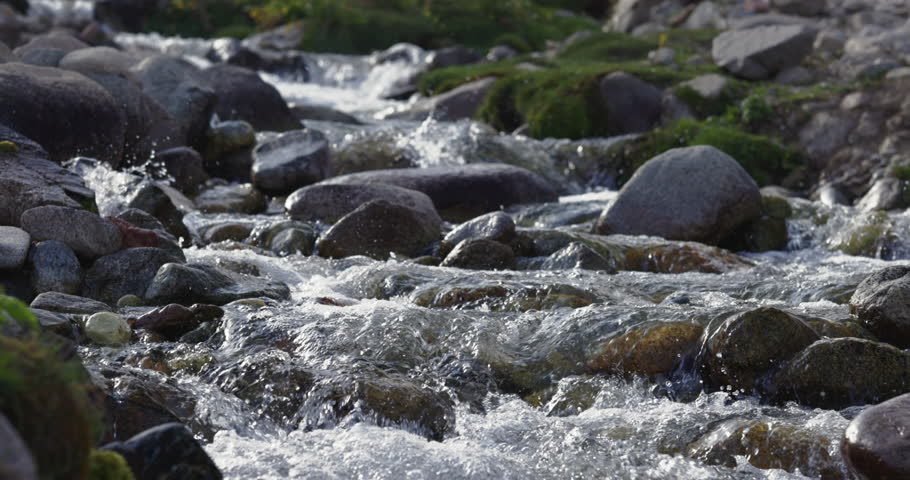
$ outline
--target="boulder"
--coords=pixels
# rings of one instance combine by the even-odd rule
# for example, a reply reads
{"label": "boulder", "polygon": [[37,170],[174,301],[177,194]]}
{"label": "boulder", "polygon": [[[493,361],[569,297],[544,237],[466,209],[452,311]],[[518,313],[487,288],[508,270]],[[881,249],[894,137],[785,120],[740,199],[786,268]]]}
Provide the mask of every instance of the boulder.
{"label": "boulder", "polygon": [[461,240],[445,258],[440,265],[444,267],[452,267],[477,270],[487,270],[510,269],[515,268],[515,255],[511,247],[489,239],[479,238]]}
{"label": "boulder", "polygon": [[656,0],[619,0],[611,9],[612,15],[606,26],[612,31],[627,33],[631,32],[637,27],[647,22],[650,18],[650,10],[659,2]]}
{"label": "boulder", "polygon": [[124,30],[132,32],[139,32],[143,31],[143,27],[146,19],[151,17],[158,11],[160,4],[155,0],[100,0],[95,2],[93,11],[95,19],[113,26],[119,30]]}
{"label": "boulder", "polygon": [[[428,70],[432,70],[456,66],[474,64],[483,60],[483,56],[474,50],[461,45],[455,45],[455,46],[443,48],[432,52],[427,60],[428,64]],[[380,64],[383,60],[390,61],[390,59],[380,59]],[[392,53],[391,47],[388,52]]]}
{"label": "boulder", "polygon": [[387,259],[392,253],[410,256],[429,246],[438,240],[441,232],[439,223],[430,220],[421,212],[405,206],[384,200],[372,200],[362,205],[340,219],[318,240],[316,247],[321,256],[333,258],[342,258],[355,255],[363,255],[378,259]]}
{"label": "boulder", "polygon": [[137,480],[156,480],[165,478],[173,480],[221,480],[223,477],[220,471],[190,430],[178,423],[168,423],[147,430],[123,442],[117,442],[105,445],[103,449],[117,452],[125,458]]}
{"label": "boulder", "polygon": [[4,107],[0,112],[0,123],[5,125],[36,141],[46,149],[53,161],[62,162],[75,156],[84,155],[104,161],[115,167],[121,164],[125,136],[124,117],[114,98],[101,86],[78,73],[58,69],[15,63],[0,64],[0,102]]}
{"label": "boulder", "polygon": [[233,184],[231,185],[217,185],[202,191],[195,199],[196,207],[201,211],[207,213],[233,213],[254,214],[266,211],[267,205],[265,196],[250,184]]}
{"label": "boulder", "polygon": [[89,48],[89,45],[64,31],[56,31],[39,35],[34,37],[26,43],[14,49],[14,53],[21,58],[24,55],[33,50],[50,49],[62,50],[65,54],[77,50]]}
{"label": "boulder", "polygon": [[62,242],[51,240],[37,243],[30,251],[28,261],[33,289],[36,294],[48,292],[57,292],[74,295],[80,293],[83,274],[81,264],[72,249]]}
{"label": "boulder", "polygon": [[333,178],[323,183],[356,185],[371,184],[388,184],[423,192],[431,198],[436,208],[444,219],[462,221],[515,204],[552,202],[558,199],[557,191],[540,176],[523,168],[501,164],[471,164],[473,165],[378,170],[356,173]]}
{"label": "boulder", "polygon": [[661,377],[669,377],[682,362],[697,352],[704,328],[698,325],[682,322],[662,322],[636,326],[604,343],[598,347],[595,354],[586,361],[589,369],[596,373],[616,374],[628,377],[641,376],[650,378]]}
{"label": "boulder", "polygon": [[275,88],[262,80],[255,71],[231,65],[216,65],[203,71],[203,76],[212,87],[216,96],[215,111],[221,120],[243,120],[248,122],[258,131],[285,131],[301,129],[301,124],[291,112],[286,102]]}
{"label": "boulder", "polygon": [[477,217],[458,226],[445,236],[440,245],[440,254],[444,256],[450,252],[455,246],[465,240],[472,239],[485,239],[509,245],[515,236],[516,227],[512,217],[502,211],[497,211]]}
{"label": "boulder", "polygon": [[113,253],[121,249],[122,235],[116,225],[90,212],[65,207],[53,206],[42,206],[25,211],[22,215],[20,222],[22,229],[30,233],[33,239],[38,241],[49,240],[57,240],[67,245],[78,255],[90,259]]}
{"label": "boulder", "polygon": [[[190,235],[182,219],[186,213],[196,209],[195,203],[187,198],[177,190],[161,182],[156,182],[137,177],[137,182],[127,192],[125,210],[131,210],[140,211],[152,216],[159,224],[163,225],[163,229],[156,226],[150,229],[159,231],[159,245],[163,248],[179,239],[188,240]],[[132,221],[125,218],[120,219],[132,223]]]}
{"label": "boulder", "polygon": [[174,303],[189,305],[196,303],[205,303],[221,305],[244,298],[263,297],[281,300],[288,299],[290,295],[289,288],[283,283],[244,277],[236,280],[211,265],[193,263],[189,264],[169,263],[160,268],[143,296],[149,302],[156,305],[164,305]]}
{"label": "boulder", "polygon": [[30,307],[34,309],[40,309],[58,313],[89,315],[100,312],[112,312],[111,307],[103,303],[94,300],[72,295],[56,292],[48,292],[40,294],[31,302]]}
{"label": "boulder", "polygon": [[203,159],[197,151],[189,147],[176,147],[160,151],[155,153],[154,162],[160,164],[163,168],[162,177],[167,177],[174,188],[183,193],[188,195],[196,193],[209,178],[208,174],[205,169]]}
{"label": "boulder", "polygon": [[67,52],[63,50],[54,48],[37,48],[26,51],[21,54],[21,63],[33,66],[56,68],[58,67],[60,62],[65,56]]}
{"label": "boulder", "polygon": [[572,242],[549,256],[540,267],[541,270],[567,270],[578,269],[603,271],[609,273],[617,273],[617,266],[614,259],[605,257],[587,245],[581,242]]}
{"label": "boulder", "polygon": [[102,301],[109,304],[114,304],[125,295],[143,296],[160,268],[167,263],[181,263],[181,259],[164,250],[157,248],[143,247],[141,248],[131,248],[99,258],[86,273],[82,291],[83,296]]}
{"label": "boulder", "polygon": [[606,112],[609,130],[612,135],[622,135],[632,133],[640,133],[650,131],[661,121],[663,91],[656,87],[643,81],[633,75],[623,72],[615,72],[605,76],[600,80],[599,91],[601,101]]}
{"label": "boulder", "polygon": [[432,200],[424,193],[391,185],[376,184],[362,185],[330,184],[318,184],[301,188],[290,195],[285,203],[286,212],[295,220],[312,221],[319,221],[332,224],[362,205],[372,200],[384,200],[390,203],[410,208],[419,214],[428,223],[440,225],[442,221],[433,204]]}
{"label": "boulder", "polygon": [[131,330],[125,319],[119,315],[109,312],[101,312],[91,315],[86,321],[84,327],[85,335],[92,341],[99,344],[113,346],[121,346],[129,343],[131,334]]}
{"label": "boulder", "polygon": [[445,93],[422,100],[402,112],[391,114],[385,118],[412,121],[422,121],[432,117],[435,121],[452,122],[464,119],[473,119],[486,97],[488,93],[497,80],[496,78],[484,78],[460,86]]}
{"label": "boulder", "polygon": [[816,31],[810,27],[802,25],[772,25],[740,30],[730,30],[715,37],[712,46],[712,55],[717,65],[738,76],[753,80],[767,79],[786,69],[800,64],[805,57],[811,52],[815,38]]}
{"label": "boulder", "polygon": [[25,262],[29,250],[30,242],[30,235],[23,230],[16,227],[12,227],[0,226],[0,270],[17,270],[21,268]]}
{"label": "boulder", "polygon": [[854,418],[845,432],[841,448],[844,459],[849,469],[857,478],[866,479],[910,478],[910,438],[907,434],[910,429],[910,394],[905,394],[867,409]]}
{"label": "boulder", "polygon": [[903,349],[910,348],[910,267],[902,266],[891,266],[872,274],[860,283],[850,300],[850,310],[868,330],[882,340]]}
{"label": "boulder", "polygon": [[130,75],[130,69],[138,63],[139,59],[128,53],[108,46],[99,46],[80,49],[69,52],[60,62],[59,68],[70,70],[85,74]]}
{"label": "boulder", "polygon": [[170,304],[151,311],[139,317],[134,324],[132,328],[153,331],[168,340],[175,341],[185,334],[195,329],[204,322],[215,320],[223,316],[223,309],[212,305],[194,305],[190,308],[177,304]]}
{"label": "boulder", "polygon": [[595,225],[595,234],[621,234],[658,236],[672,240],[683,240],[717,244],[731,234],[740,226],[761,215],[761,197],[757,184],[734,159],[711,146],[694,146],[669,150],[643,164],[623,187],[614,202],[607,207]]}
{"label": "boulder", "polygon": [[254,148],[253,153],[254,162],[251,170],[252,183],[260,190],[271,195],[287,195],[299,188],[322,181],[331,175],[330,153],[328,141],[322,133],[311,129],[288,132],[263,141]]}

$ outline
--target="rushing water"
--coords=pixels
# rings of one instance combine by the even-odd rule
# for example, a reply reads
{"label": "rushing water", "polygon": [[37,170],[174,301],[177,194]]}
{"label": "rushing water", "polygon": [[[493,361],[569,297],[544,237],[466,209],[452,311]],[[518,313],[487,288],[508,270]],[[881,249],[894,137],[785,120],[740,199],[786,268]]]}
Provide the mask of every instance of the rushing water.
{"label": "rushing water", "polygon": [[[152,350],[165,351],[169,381],[192,396],[196,404],[190,423],[208,443],[206,448],[229,479],[424,479],[588,479],[702,479],[805,478],[798,472],[754,468],[745,456],[736,456],[733,465],[709,465],[688,455],[689,445],[723,422],[758,421],[811,440],[815,457],[803,462],[812,478],[825,468],[844,471],[838,447],[843,430],[861,408],[836,411],[764,404],[753,398],[732,399],[725,393],[704,393],[693,371],[679,371],[664,383],[584,376],[584,360],[604,339],[644,322],[685,320],[705,325],[757,306],[774,306],[833,320],[849,317],[846,301],[860,280],[886,263],[882,260],[840,253],[851,234],[871,225],[885,225],[893,233],[887,245],[872,245],[870,252],[899,261],[910,256],[903,245],[910,237],[910,217],[900,213],[878,217],[793,198],[789,251],[746,255],[756,266],[723,274],[622,272],[613,276],[584,270],[479,272],[418,265],[399,258],[383,262],[360,258],[334,260],[298,255],[277,258],[248,249],[195,247],[185,250],[189,261],[209,262],[286,282],[293,292],[291,301],[230,304],[216,336],[197,345],[136,344],[122,350],[85,350],[88,364],[111,365],[150,356]],[[533,215],[532,207],[509,210],[527,227],[582,229],[613,196],[612,192],[585,192],[588,186],[546,153],[553,143],[497,134],[474,122],[413,124],[380,121],[381,113],[402,103],[379,98],[395,83],[417,72],[427,58],[416,49],[411,61],[377,63],[375,58],[308,54],[311,84],[264,74],[290,101],[325,105],[354,115],[372,124],[360,127],[321,122],[309,125],[325,132],[336,149],[362,136],[385,138],[394,147],[411,152],[417,166],[497,160],[477,153],[477,145],[490,139],[559,185],[568,196],[546,208],[552,215]],[[357,389],[333,397],[332,386],[355,379],[395,378],[454,403],[454,422],[440,441],[426,440],[426,426],[405,422],[395,425],[367,413],[357,400],[348,415],[334,415],[332,408],[357,396]],[[89,185],[97,189],[101,213],[117,211],[130,184],[130,176],[99,168],[84,171]],[[132,49],[163,51],[205,58],[205,42],[132,35],[118,38]],[[425,307],[448,288],[498,286],[510,292],[504,297],[450,306]],[[581,291],[591,305],[537,310],[521,306],[527,291]],[[208,223],[231,220],[267,227],[281,216],[205,215],[193,212],[184,221],[196,232]],[[537,404],[496,388],[503,379],[528,388],[548,391]],[[248,396],[227,387],[242,369],[252,376],[256,391]],[[593,148],[597,143],[576,142],[572,149]],[[672,301],[684,295],[689,303]]]}

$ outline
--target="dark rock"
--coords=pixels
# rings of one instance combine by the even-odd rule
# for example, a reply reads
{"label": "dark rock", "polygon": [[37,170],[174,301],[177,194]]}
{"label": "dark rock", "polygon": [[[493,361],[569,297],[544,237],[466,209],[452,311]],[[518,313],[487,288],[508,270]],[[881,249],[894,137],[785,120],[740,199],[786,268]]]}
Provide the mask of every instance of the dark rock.
{"label": "dark rock", "polygon": [[256,72],[245,68],[227,65],[217,65],[204,70],[203,74],[212,87],[216,95],[215,113],[223,120],[243,120],[248,122],[258,131],[286,131],[300,129],[301,125],[291,112],[287,104],[276,89],[262,80]]}
{"label": "dark rock", "polygon": [[616,135],[651,131],[661,119],[663,91],[654,86],[649,84],[634,76],[624,72],[614,72],[601,79],[599,87],[601,101],[607,114],[608,126],[611,134]]}
{"label": "dark rock", "polygon": [[517,51],[511,47],[506,45],[496,45],[490,49],[485,57],[486,60],[492,62],[496,62],[517,57],[519,55]]}
{"label": "dark rock", "polygon": [[155,153],[154,161],[163,166],[165,175],[170,180],[173,187],[184,194],[190,195],[196,193],[209,178],[208,174],[205,169],[203,159],[197,151],[189,147],[176,147]]}
{"label": "dark rock", "polygon": [[388,184],[419,191],[428,195],[443,218],[462,221],[515,204],[527,203],[554,202],[558,197],[556,190],[539,176],[523,168],[501,164],[472,164],[474,165],[378,170],[356,173],[330,179],[323,183],[356,185],[371,184]]}
{"label": "dark rock", "polygon": [[407,207],[418,212],[426,221],[440,225],[442,221],[428,196],[421,192],[391,185],[375,184],[360,185],[332,184],[316,184],[299,189],[289,196],[285,204],[286,211],[293,219],[308,221],[320,221],[332,224],[362,205],[373,200],[384,200],[390,203]]}
{"label": "dark rock", "polygon": [[292,113],[298,120],[303,121],[307,120],[333,122],[354,125],[360,125],[364,123],[352,116],[343,112],[338,111],[328,107],[317,105],[290,104],[290,108]]}
{"label": "dark rock", "polygon": [[512,218],[506,213],[499,211],[480,216],[461,224],[446,235],[440,245],[440,255],[444,256],[450,252],[456,245],[465,240],[472,239],[486,239],[509,245],[515,236],[515,224]]}
{"label": "dark rock", "polygon": [[742,313],[726,320],[708,337],[701,367],[707,384],[713,388],[740,391],[746,394],[766,394],[773,391],[773,385],[770,380],[774,373],[802,350],[820,338],[802,319],[778,309],[766,307]]}
{"label": "dark rock", "polygon": [[681,322],[661,322],[636,326],[606,342],[597,348],[596,353],[586,361],[589,369],[596,373],[617,374],[621,376],[668,377],[688,358],[697,352],[704,329],[698,325]]}
{"label": "dark rock", "polygon": [[363,255],[378,259],[386,259],[393,253],[411,256],[439,239],[440,233],[440,225],[430,221],[420,212],[408,207],[382,200],[373,200],[364,204],[343,217],[317,241],[317,250],[321,256],[333,258],[342,258],[355,255]]}
{"label": "dark rock", "polygon": [[813,16],[823,14],[827,7],[825,0],[774,0],[774,7],[782,13],[803,16]]}
{"label": "dark rock", "polygon": [[558,251],[553,253],[540,267],[541,270],[564,270],[579,269],[604,271],[610,273],[616,273],[617,268],[614,260],[606,258],[590,247],[580,242],[572,242]]}
{"label": "dark rock", "polygon": [[[595,227],[595,234],[614,234],[651,235],[673,240],[685,240],[716,244],[730,235],[740,226],[761,215],[761,196],[756,183],[734,159],[711,146],[695,146],[670,150],[646,162],[623,187],[615,201],[603,212]],[[695,177],[700,181],[685,181]]]}
{"label": "dark rock", "polygon": [[119,30],[124,30],[132,32],[140,32],[144,30],[144,24],[146,19],[154,15],[159,8],[160,4],[154,0],[100,0],[94,3],[94,18],[104,23],[112,25]]}
{"label": "dark rock", "polygon": [[330,153],[328,141],[322,133],[314,130],[307,129],[288,132],[262,142],[253,149],[252,181],[256,188],[270,195],[286,195],[301,187],[319,182],[331,175]]}
{"label": "dark rock", "polygon": [[219,480],[223,478],[222,474],[189,429],[178,423],[168,423],[147,430],[125,441],[106,445],[102,448],[120,453],[127,461],[137,480],[158,480],[166,478],[170,480]]}
{"label": "dark rock", "polygon": [[288,255],[295,254],[310,255],[313,253],[317,236],[312,230],[295,228],[289,228],[276,234],[270,246],[271,250],[280,255]]}
{"label": "dark rock", "polygon": [[860,283],[850,301],[851,312],[857,316],[863,326],[883,341],[890,343],[900,348],[910,348],[910,267],[900,266],[892,266],[874,273]]}
{"label": "dark rock", "polygon": [[127,209],[136,209],[147,213],[151,215],[162,223],[167,233],[178,239],[188,240],[191,236],[183,221],[183,215],[195,209],[195,204],[178,191],[162,183],[139,179],[138,183],[129,192],[126,205]]}
{"label": "dark rock", "polygon": [[58,313],[36,308],[31,308],[32,312],[38,320],[42,331],[50,332],[75,342],[79,342],[80,338],[80,334],[76,325],[71,319],[69,315]]}
{"label": "dark rock", "polygon": [[778,399],[785,401],[795,401],[806,406],[829,409],[840,409],[852,406],[881,402],[910,391],[910,354],[887,344],[856,338],[823,339],[811,345],[794,358],[777,379]]}
{"label": "dark rock", "polygon": [[811,52],[816,31],[810,27],[799,25],[777,25],[756,27],[744,30],[732,30],[722,33],[713,40],[712,52],[715,62],[723,68],[738,76],[754,80],[767,79],[786,69],[800,64],[805,57]]}
{"label": "dark rock", "polygon": [[170,304],[151,311],[139,317],[133,325],[133,328],[153,331],[168,340],[175,341],[183,335],[195,329],[204,322],[214,320],[223,316],[223,310],[218,307],[209,305],[208,306],[194,305],[193,309],[177,304]]}
{"label": "dark rock", "polygon": [[842,444],[843,457],[851,473],[861,479],[891,479],[910,478],[910,455],[906,455],[910,448],[910,439],[906,432],[910,430],[910,394],[905,394],[865,410],[854,419],[846,430]]}
{"label": "dark rock", "polygon": [[25,44],[15,48],[14,53],[21,58],[23,55],[32,50],[45,49],[56,49],[61,50],[65,53],[91,47],[89,45],[66,32],[60,31],[53,32],[36,36]]}
{"label": "dark rock", "polygon": [[58,292],[68,294],[78,294],[81,289],[83,271],[79,261],[72,249],[62,242],[51,240],[37,243],[31,250],[28,259],[33,290],[37,294],[48,292]]}
{"label": "dark rock", "polygon": [[122,162],[125,130],[123,115],[114,98],[98,84],[75,72],[15,63],[0,64],[0,102],[4,107],[0,112],[0,123],[12,128],[44,146],[54,161],[61,162],[81,154],[107,162],[116,167]]}
{"label": "dark rock", "polygon": [[134,226],[123,220],[116,217],[104,217],[115,224],[121,232],[122,239],[121,248],[124,250],[133,248],[148,247],[158,247],[161,238],[152,230],[144,229]]}
{"label": "dark rock", "polygon": [[63,50],[55,48],[36,48],[23,52],[20,57],[21,63],[33,66],[56,68],[65,56],[66,56],[67,52]]}
{"label": "dark rock", "polygon": [[305,57],[300,52],[294,51],[280,52],[255,46],[253,42],[244,42],[234,38],[221,38],[212,42],[212,50],[208,57],[216,61],[256,71],[261,71],[292,76],[301,81],[305,81],[309,79],[307,63]]}
{"label": "dark rock", "polygon": [[386,118],[411,121],[423,121],[428,118],[432,118],[437,121],[448,122],[474,118],[491,88],[496,82],[497,78],[484,78],[460,86],[442,94],[419,101],[404,111],[391,114]]}
{"label": "dark rock", "polygon": [[136,295],[142,298],[159,269],[167,263],[178,263],[182,261],[165,250],[157,248],[142,247],[126,249],[117,253],[99,258],[86,273],[82,291],[83,296],[99,300],[109,304],[114,304],[125,295]]}
{"label": "dark rock", "polygon": [[0,443],[4,446],[0,451],[0,480],[38,480],[37,469],[31,452],[15,428],[4,415],[0,413]]}
{"label": "dark rock", "polygon": [[281,300],[289,299],[290,293],[286,284],[252,278],[233,279],[213,266],[205,264],[183,264],[171,263],[161,267],[150,284],[143,298],[156,305],[175,303],[186,305],[197,303],[209,303],[217,305],[223,305],[232,301],[246,298],[263,297]]}
{"label": "dark rock", "polygon": [[59,68],[70,70],[85,74],[124,75],[129,75],[130,69],[138,63],[139,59],[121,50],[105,46],[78,49],[70,52],[60,61]]}
{"label": "dark rock", "polygon": [[462,241],[449,253],[440,265],[444,267],[453,267],[467,269],[485,270],[504,269],[510,269],[515,267],[515,256],[511,247],[489,239],[476,238]]}
{"label": "dark rock", "polygon": [[195,199],[195,204],[200,211],[207,213],[233,213],[256,214],[266,210],[267,204],[265,196],[257,190],[250,184],[238,184],[234,185],[219,185],[202,191]]}
{"label": "dark rock", "polygon": [[57,240],[67,245],[78,255],[91,259],[116,252],[120,249],[122,238],[120,231],[113,223],[89,212],[65,207],[51,206],[43,206],[30,209],[23,213],[20,221],[22,228],[30,234],[35,241],[49,240]]}
{"label": "dark rock", "polygon": [[232,241],[241,242],[247,239],[253,231],[253,225],[249,223],[239,222],[228,222],[226,223],[220,223],[212,225],[201,230],[200,234],[204,243],[209,244],[227,241]]}
{"label": "dark rock", "polygon": [[0,270],[17,270],[21,268],[25,262],[28,254],[30,243],[30,235],[25,231],[16,227],[0,226]]}
{"label": "dark rock", "polygon": [[89,315],[100,312],[112,312],[111,307],[103,303],[87,298],[55,292],[46,292],[38,295],[30,305],[31,308],[47,310],[52,312],[74,314]]}
{"label": "dark rock", "polygon": [[483,60],[483,56],[474,50],[460,45],[455,45],[457,46],[449,47],[434,51],[428,61],[428,69],[430,70],[477,63]]}

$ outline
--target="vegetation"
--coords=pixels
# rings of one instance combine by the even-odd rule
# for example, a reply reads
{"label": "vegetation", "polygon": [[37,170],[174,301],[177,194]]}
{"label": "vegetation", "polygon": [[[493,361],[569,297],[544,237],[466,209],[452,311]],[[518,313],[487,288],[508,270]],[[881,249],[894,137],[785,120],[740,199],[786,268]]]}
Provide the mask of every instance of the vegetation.
{"label": "vegetation", "polygon": [[126,461],[120,454],[112,451],[92,450],[90,457],[90,468],[88,480],[136,480]]}

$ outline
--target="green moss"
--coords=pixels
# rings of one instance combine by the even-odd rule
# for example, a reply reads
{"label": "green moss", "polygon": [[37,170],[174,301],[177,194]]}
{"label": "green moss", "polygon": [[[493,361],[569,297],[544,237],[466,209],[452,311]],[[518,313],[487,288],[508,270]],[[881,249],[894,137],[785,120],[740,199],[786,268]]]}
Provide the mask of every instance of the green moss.
{"label": "green moss", "polygon": [[14,142],[10,141],[0,141],[0,153],[15,153],[19,152],[19,148]]}
{"label": "green moss", "polygon": [[723,115],[739,105],[740,101],[748,94],[748,85],[739,80],[731,79],[730,83],[721,93],[717,98],[711,99],[704,97],[694,89],[686,85],[680,85],[674,88],[674,93],[678,99],[685,103],[693,112],[699,118],[704,118]]}
{"label": "green moss", "polygon": [[533,50],[531,46],[524,37],[516,33],[508,33],[496,37],[493,41],[494,45],[504,45],[510,47],[520,53],[527,53]]}
{"label": "green moss", "polygon": [[92,450],[89,460],[90,466],[88,480],[136,480],[125,459],[118,453],[113,451],[97,450]]}
{"label": "green moss", "polygon": [[590,36],[578,40],[569,45],[560,53],[559,58],[568,61],[579,61],[612,62],[627,60],[640,60],[647,57],[648,52],[656,48],[658,42],[645,40],[628,34],[612,32],[606,33],[596,33]]}
{"label": "green moss", "polygon": [[0,325],[10,322],[15,322],[33,332],[39,332],[39,324],[37,319],[24,303],[12,297],[2,295],[2,290],[0,290]]}

